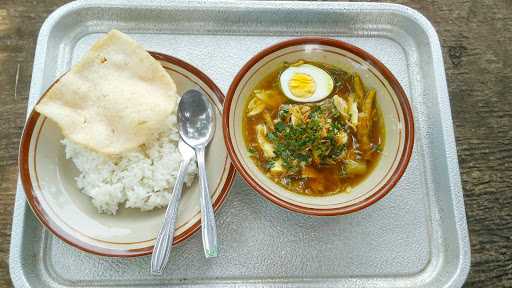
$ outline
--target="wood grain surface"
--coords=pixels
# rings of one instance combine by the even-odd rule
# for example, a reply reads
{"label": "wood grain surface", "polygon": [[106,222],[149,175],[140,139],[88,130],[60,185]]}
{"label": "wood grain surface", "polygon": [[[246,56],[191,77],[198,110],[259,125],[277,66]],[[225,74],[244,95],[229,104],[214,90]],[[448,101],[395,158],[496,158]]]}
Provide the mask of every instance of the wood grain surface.
{"label": "wood grain surface", "polygon": [[[393,2],[407,5],[420,11],[432,22],[440,37],[443,50],[453,116],[471,241],[472,255],[471,271],[465,287],[512,287],[512,92],[512,1],[430,0],[402,0]],[[0,197],[0,288],[11,287],[8,262],[11,221],[17,178],[17,156],[19,140],[24,121],[37,33],[42,23],[49,13],[67,1],[58,0],[32,1],[23,0],[15,1],[0,0]]]}

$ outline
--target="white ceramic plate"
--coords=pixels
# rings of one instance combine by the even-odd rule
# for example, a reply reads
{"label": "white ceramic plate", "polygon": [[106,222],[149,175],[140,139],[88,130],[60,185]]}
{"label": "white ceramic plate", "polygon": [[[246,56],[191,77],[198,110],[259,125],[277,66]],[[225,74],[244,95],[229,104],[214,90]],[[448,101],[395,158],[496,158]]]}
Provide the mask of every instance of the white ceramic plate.
{"label": "white ceramic plate", "polygon": [[[80,192],[75,182],[78,172],[71,160],[65,158],[64,148],[60,141],[64,138],[57,125],[34,110],[30,115],[24,130],[20,148],[19,165],[22,182],[29,204],[40,222],[57,236],[74,247],[96,254],[108,256],[130,257],[150,254],[153,248],[154,240],[162,225],[165,209],[158,209],[148,212],[142,212],[137,209],[121,208],[117,215],[98,214],[87,195]],[[206,161],[210,192],[214,209],[217,210],[224,201],[229,191],[234,178],[235,172],[227,153],[223,140],[221,123],[223,99],[223,94],[209,78],[197,69],[183,61],[167,55],[151,52],[152,56],[159,61],[176,82],[179,96],[188,89],[197,89],[206,94],[214,105],[216,114],[216,128],[214,137],[208,148]],[[176,225],[175,244],[186,239],[200,228],[199,184],[196,177],[194,184],[183,192]]]}

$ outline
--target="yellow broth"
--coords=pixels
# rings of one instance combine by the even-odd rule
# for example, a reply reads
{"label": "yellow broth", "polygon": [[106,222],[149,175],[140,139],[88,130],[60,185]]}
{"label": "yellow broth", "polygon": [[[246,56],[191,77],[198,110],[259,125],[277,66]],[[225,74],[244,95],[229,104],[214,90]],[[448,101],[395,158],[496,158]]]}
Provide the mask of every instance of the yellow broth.
{"label": "yellow broth", "polygon": [[[354,84],[356,75],[350,75],[333,66],[320,63],[310,63],[325,70],[330,74],[337,73],[344,75],[342,79],[333,77],[336,81],[345,83],[336,83],[334,90],[324,101],[305,105],[291,101],[282,93],[279,83],[279,75],[286,67],[285,65],[268,75],[257,85],[245,106],[243,121],[243,127],[244,139],[253,160],[259,169],[277,184],[291,191],[312,196],[322,196],[345,192],[349,192],[351,188],[357,185],[371,173],[379,161],[384,142],[385,129],[382,114],[375,99],[371,112],[371,127],[368,137],[371,149],[363,152],[359,145],[357,129],[352,128],[348,125],[343,126],[340,130],[348,136],[342,152],[335,160],[327,158],[328,163],[320,163],[314,161],[317,159],[303,161],[299,164],[286,166],[291,168],[283,173],[274,173],[272,168],[276,166],[275,161],[283,162],[278,155],[272,158],[266,157],[261,144],[258,140],[257,126],[265,125],[267,133],[266,141],[275,147],[276,143],[282,153],[286,153],[287,142],[283,135],[289,135],[284,132],[274,144],[269,138],[269,134],[277,134],[270,127],[281,121],[280,114],[284,107],[298,107],[302,109],[306,106],[313,110],[319,110],[313,106],[327,106],[328,101],[335,96],[345,99],[354,98]],[[264,105],[263,111],[254,115],[248,116],[251,111],[249,107],[251,102],[259,91],[264,91],[270,95],[270,105]],[[351,123],[339,115],[328,118],[334,123]],[[293,130],[292,124],[287,124],[286,129]],[[320,120],[325,120],[324,115],[320,114]],[[297,163],[296,159],[291,159],[291,163]],[[348,165],[353,163],[364,164],[360,165]],[[364,165],[365,169],[356,170]],[[346,173],[354,170],[358,173]],[[268,117],[272,120],[270,125]]]}

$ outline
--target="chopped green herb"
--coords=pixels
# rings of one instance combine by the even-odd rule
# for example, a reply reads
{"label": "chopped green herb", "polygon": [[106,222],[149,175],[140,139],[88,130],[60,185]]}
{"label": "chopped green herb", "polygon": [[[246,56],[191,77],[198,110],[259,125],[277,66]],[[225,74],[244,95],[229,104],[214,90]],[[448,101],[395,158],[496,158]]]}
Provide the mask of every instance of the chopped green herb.
{"label": "chopped green herb", "polygon": [[268,133],[267,134],[268,141],[269,140],[272,142],[276,142],[278,140],[278,136],[273,132],[270,132]]}
{"label": "chopped green herb", "polygon": [[277,132],[281,132],[285,130],[286,126],[286,124],[284,122],[280,121],[275,124],[275,129]]}
{"label": "chopped green herb", "polygon": [[285,121],[287,121],[289,119],[290,115],[290,113],[288,105],[281,105],[281,106],[278,112],[278,120]]}
{"label": "chopped green herb", "polygon": [[[334,105],[330,101],[326,101],[321,104],[306,104],[301,107],[310,107],[300,112],[303,113],[309,113],[309,117],[307,121],[294,125],[290,122],[283,120],[276,121],[274,132],[267,133],[267,139],[274,145],[276,156],[283,160],[283,165],[289,170],[291,169],[298,170],[303,166],[310,165],[314,160],[316,164],[327,164],[335,162],[339,156],[343,154],[346,149],[344,145],[336,145],[336,134],[342,129],[343,125],[342,119],[331,117]],[[280,108],[280,113],[290,113],[289,108],[284,105]]]}
{"label": "chopped green herb", "polygon": [[383,150],[381,145],[379,144],[372,144],[371,146],[371,150],[372,152],[376,152],[381,153]]}
{"label": "chopped green herb", "polygon": [[268,161],[264,163],[264,168],[268,170],[273,168],[275,164],[275,161]]}
{"label": "chopped green herb", "polygon": [[338,171],[338,175],[341,177],[347,177],[348,175],[348,174],[344,166],[340,166],[339,170]]}

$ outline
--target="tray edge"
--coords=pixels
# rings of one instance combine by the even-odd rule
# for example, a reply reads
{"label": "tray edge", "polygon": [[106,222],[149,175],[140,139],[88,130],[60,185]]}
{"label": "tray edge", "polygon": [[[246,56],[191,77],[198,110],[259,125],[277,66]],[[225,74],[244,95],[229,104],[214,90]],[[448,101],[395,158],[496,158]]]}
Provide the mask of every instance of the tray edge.
{"label": "tray edge", "polygon": [[[435,78],[440,109],[447,113],[441,113],[442,125],[442,132],[445,142],[448,170],[452,172],[448,177],[454,200],[454,207],[457,226],[457,234],[461,245],[459,245],[460,253],[457,272],[446,287],[460,287],[465,281],[469,273],[470,265],[470,255],[469,240],[457,154],[452,118],[444,66],[439,38],[431,22],[418,11],[404,5],[385,3],[356,3],[341,3],[344,5],[363,10],[376,8],[395,12],[409,18],[418,23],[428,36],[434,62],[442,64],[435,68],[436,74]],[[35,54],[32,75],[37,74],[38,78],[33,77],[31,81],[29,101],[27,110],[30,110],[37,95],[33,95],[43,86],[43,75],[38,75],[37,71],[45,58],[47,48],[46,44],[49,33],[59,19],[67,13],[87,7],[118,5],[126,4],[121,1],[100,2],[96,1],[83,1],[79,0],[63,5],[50,14],[44,22],[39,32]],[[30,287],[20,260],[21,254],[21,247],[15,247],[16,245],[21,246],[24,231],[20,228],[26,218],[27,207],[23,193],[18,180],[15,204],[13,215],[12,235],[10,247],[9,267],[13,284],[17,287]],[[228,1],[218,1],[208,3],[218,7],[225,5],[232,7],[244,7],[239,3]],[[253,5],[243,5],[250,8],[263,7],[273,1],[246,1]],[[205,3],[203,1],[185,1],[181,4],[177,1],[166,2],[169,6]],[[319,6],[328,5],[334,3],[310,2],[301,2],[302,5],[310,3]],[[281,4],[298,4],[291,1],[282,1]],[[143,7],[155,7],[155,4],[147,4]],[[135,5],[143,3],[142,1],[134,1]]]}

